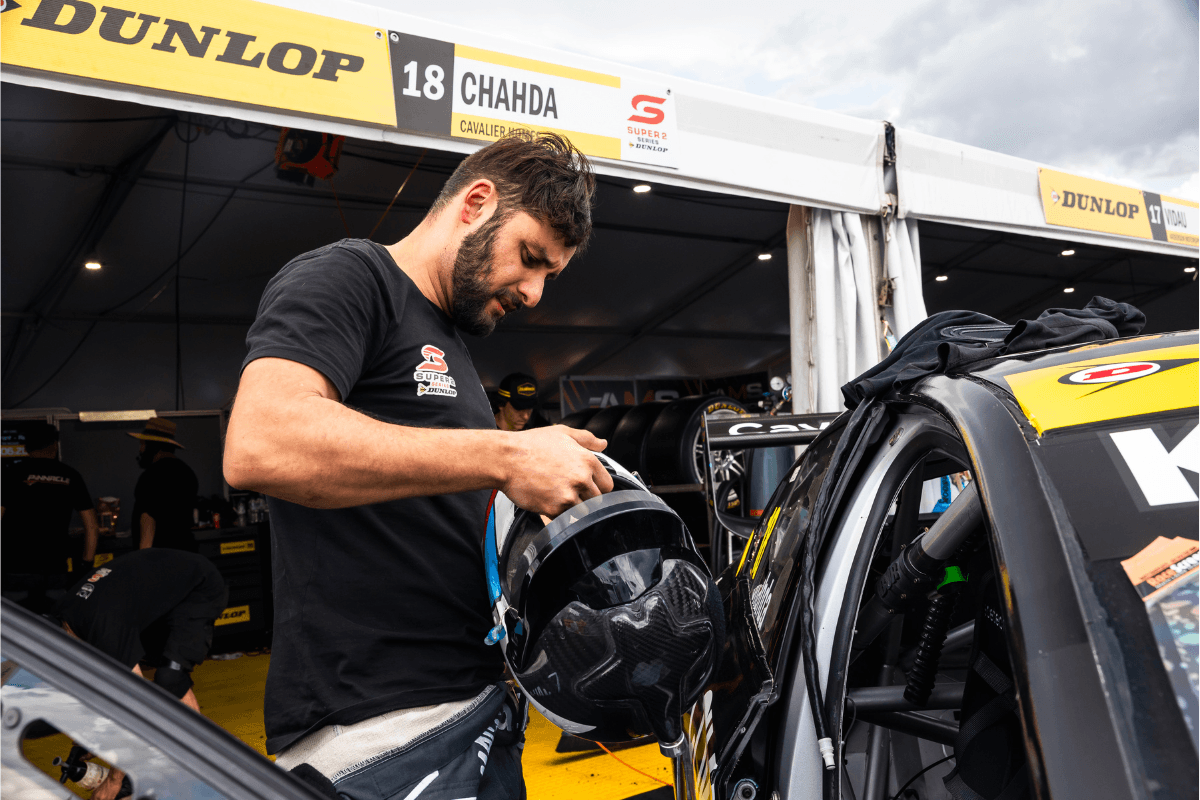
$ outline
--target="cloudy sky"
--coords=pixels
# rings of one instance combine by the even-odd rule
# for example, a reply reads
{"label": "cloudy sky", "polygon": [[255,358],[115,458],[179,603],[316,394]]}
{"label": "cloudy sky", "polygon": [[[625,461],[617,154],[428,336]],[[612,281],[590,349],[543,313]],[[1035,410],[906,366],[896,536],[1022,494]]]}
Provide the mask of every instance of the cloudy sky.
{"label": "cloudy sky", "polygon": [[926,0],[816,3],[775,0],[664,2],[660,0],[609,0],[599,3],[469,0],[440,4],[407,0],[364,0],[374,4],[502,36],[753,93],[871,119],[1042,162],[1069,171],[1190,199],[1199,199],[1200,89],[1196,0],[1044,0],[1040,1]]}

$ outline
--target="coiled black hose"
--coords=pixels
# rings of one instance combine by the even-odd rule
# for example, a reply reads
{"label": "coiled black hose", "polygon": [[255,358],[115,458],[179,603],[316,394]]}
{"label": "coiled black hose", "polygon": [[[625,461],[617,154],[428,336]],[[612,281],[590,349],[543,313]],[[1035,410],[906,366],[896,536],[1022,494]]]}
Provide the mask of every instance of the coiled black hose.
{"label": "coiled black hose", "polygon": [[924,620],[913,667],[908,672],[908,681],[904,693],[905,699],[919,706],[925,706],[933,690],[942,651],[953,613],[957,604],[958,591],[937,594],[931,602]]}

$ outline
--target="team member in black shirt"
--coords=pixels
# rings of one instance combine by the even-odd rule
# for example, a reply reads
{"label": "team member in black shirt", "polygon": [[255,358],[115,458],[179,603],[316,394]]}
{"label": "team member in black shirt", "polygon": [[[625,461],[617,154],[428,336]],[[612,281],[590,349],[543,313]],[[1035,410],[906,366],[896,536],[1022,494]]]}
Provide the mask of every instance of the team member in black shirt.
{"label": "team member in black shirt", "polygon": [[[89,566],[94,557],[99,533],[97,515],[83,478],[76,470],[58,460],[58,431],[52,424],[33,423],[26,431],[24,445],[29,456],[17,464],[4,468],[0,512],[3,517],[2,534],[3,589],[7,592],[28,592],[28,598],[21,602],[36,611],[46,611],[45,590],[67,588],[71,567],[78,569]],[[72,564],[69,527],[73,511],[78,511],[84,524],[85,538],[82,556],[85,565]]]}
{"label": "team member in black shirt", "polygon": [[499,398],[496,411],[494,415],[498,430],[519,431],[527,428],[537,403],[537,382],[532,376],[521,373],[511,373],[503,378],[497,391]]}
{"label": "team member in black shirt", "polygon": [[[223,612],[227,599],[227,587],[215,566],[204,556],[166,549],[132,551],[92,571],[59,602],[53,615],[68,633],[79,638],[141,676],[140,661],[148,661],[156,667],[153,681],[199,713],[199,704],[192,689],[191,671],[205,658],[211,645],[214,621]],[[115,797],[124,774],[115,769],[93,797]],[[165,628],[165,636],[152,653],[145,652],[143,634],[153,627]]]}
{"label": "team member in black shirt", "polygon": [[175,440],[176,422],[162,418],[154,417],[149,419],[143,432],[128,434],[142,441],[137,462],[144,470],[136,485],[132,521],[139,548],[159,547],[197,552],[197,542],[192,532],[193,516],[198,488],[198,480],[193,470],[175,455],[175,450],[183,446]]}
{"label": "team member in black shirt", "polygon": [[523,132],[503,139],[464,159],[416,230],[388,248],[365,240],[345,240],[293,259],[266,287],[253,328],[226,440],[225,475],[230,485],[270,495],[276,618],[265,705],[268,750],[282,767],[325,777],[346,797],[503,798],[524,796],[519,764],[520,712],[505,701],[501,654],[484,643],[490,624],[480,541],[490,489],[502,489],[522,507],[552,515],[612,488],[611,478],[591,453],[605,445],[589,433],[557,426],[519,432],[499,431],[459,330],[486,336],[507,313],[539,303],[546,280],[556,277],[590,235],[594,179],[585,157],[561,137]]}

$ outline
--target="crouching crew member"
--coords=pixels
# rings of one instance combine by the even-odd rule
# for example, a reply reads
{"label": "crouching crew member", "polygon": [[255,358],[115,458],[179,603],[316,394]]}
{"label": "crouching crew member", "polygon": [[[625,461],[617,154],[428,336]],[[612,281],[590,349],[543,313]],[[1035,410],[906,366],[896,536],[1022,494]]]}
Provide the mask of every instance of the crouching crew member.
{"label": "crouching crew member", "polygon": [[[57,606],[55,613],[64,629],[140,674],[139,662],[146,660],[159,665],[153,681],[198,711],[189,673],[206,657],[212,640],[214,622],[227,604],[227,588],[218,570],[208,559],[200,555],[171,550],[150,549],[134,551],[107,563],[76,584]],[[145,652],[142,633],[158,623],[164,627],[164,642],[153,645],[162,652]]]}
{"label": "crouching crew member", "polygon": [[[91,645],[141,676],[140,662],[144,660],[157,665],[153,682],[199,713],[199,705],[192,689],[191,670],[205,658],[212,643],[213,624],[227,605],[227,587],[215,566],[204,556],[170,549],[146,549],[131,552],[106,564],[75,585],[57,605],[54,615],[65,631]],[[94,800],[117,796],[124,775],[115,769],[93,795]],[[143,646],[143,633],[156,628],[163,630],[159,641],[152,644],[156,652],[147,653]]]}

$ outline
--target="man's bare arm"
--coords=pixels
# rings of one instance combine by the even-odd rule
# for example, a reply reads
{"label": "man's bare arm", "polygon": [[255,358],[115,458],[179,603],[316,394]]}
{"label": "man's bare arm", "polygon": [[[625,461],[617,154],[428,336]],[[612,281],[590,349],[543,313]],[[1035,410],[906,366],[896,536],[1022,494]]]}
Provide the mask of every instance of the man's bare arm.
{"label": "man's bare arm", "polygon": [[87,562],[93,561],[97,549],[99,534],[99,528],[97,514],[94,508],[80,511],[80,515],[84,524],[85,532],[85,538],[83,554],[83,560]]}
{"label": "man's bare arm", "polygon": [[454,430],[415,428],[380,422],[343,405],[334,385],[317,370],[285,359],[263,358],[251,362],[243,372],[229,424],[224,455],[224,476],[231,486],[255,491],[310,507],[335,508],[375,503],[406,497],[493,488],[501,489],[523,508],[554,515],[587,498],[612,489],[611,478],[589,451],[600,451],[606,444],[588,432],[557,426],[516,433],[491,430]]}
{"label": "man's bare arm", "polygon": [[139,540],[138,549],[146,549],[152,547],[153,540],[156,532],[156,521],[151,515],[143,512],[140,516],[139,525]]}

